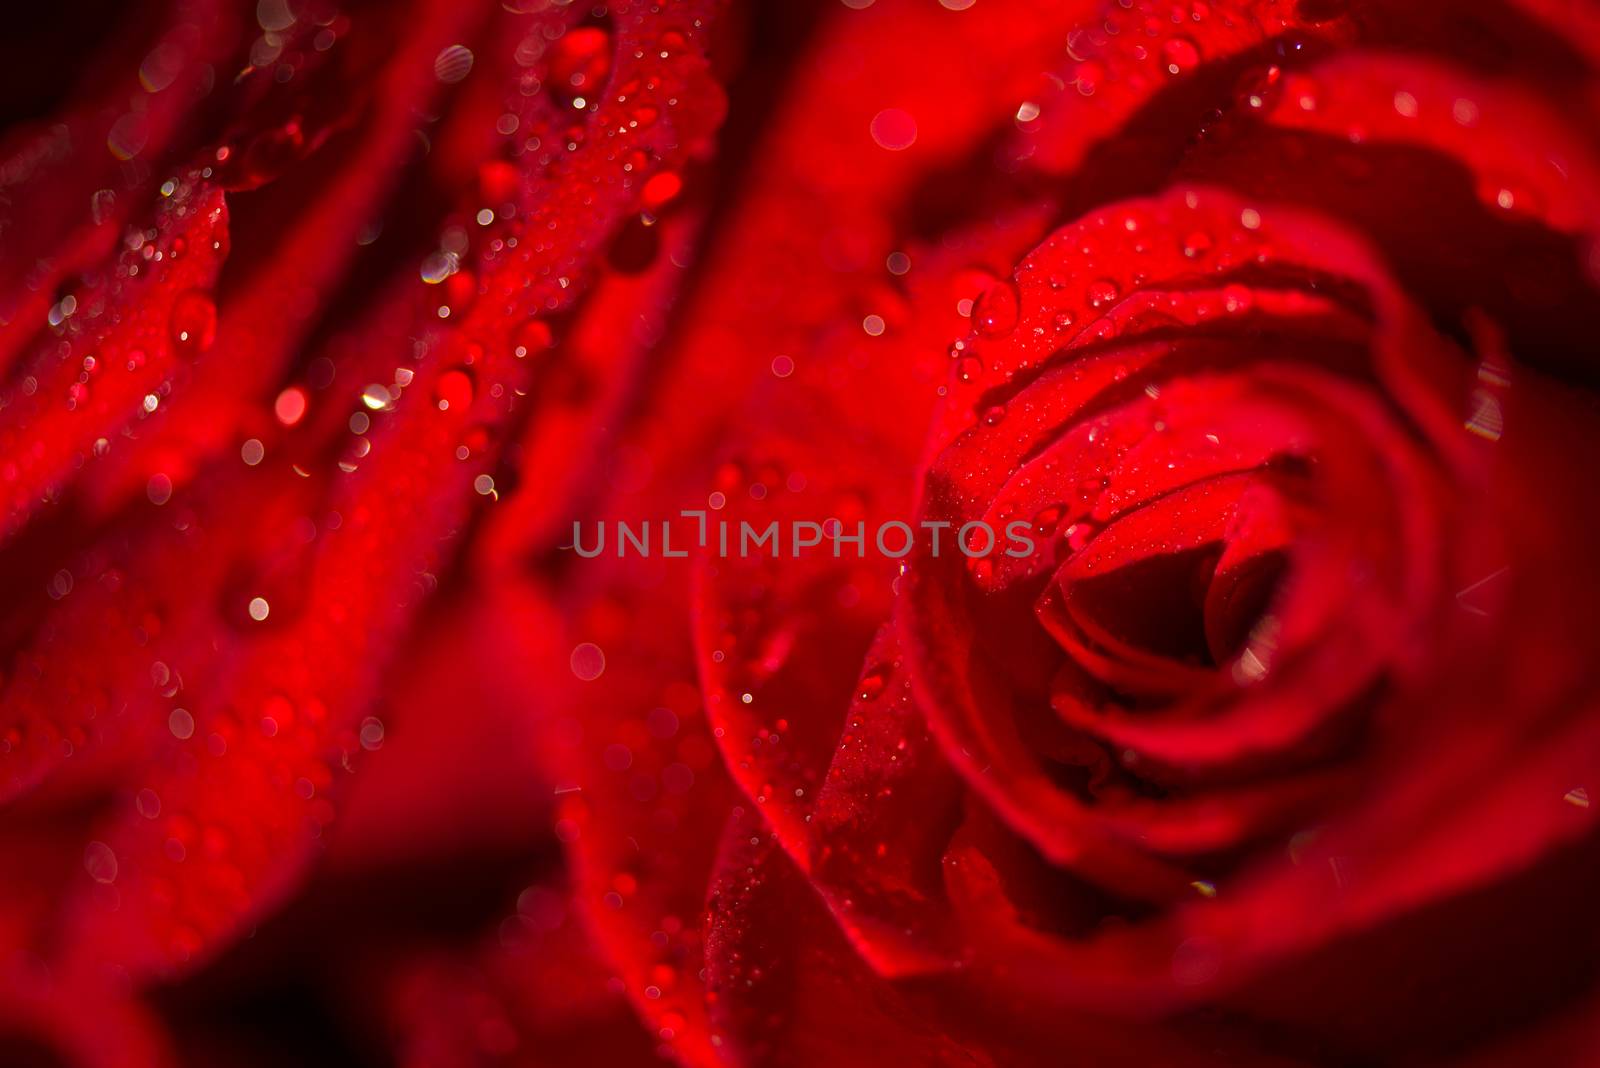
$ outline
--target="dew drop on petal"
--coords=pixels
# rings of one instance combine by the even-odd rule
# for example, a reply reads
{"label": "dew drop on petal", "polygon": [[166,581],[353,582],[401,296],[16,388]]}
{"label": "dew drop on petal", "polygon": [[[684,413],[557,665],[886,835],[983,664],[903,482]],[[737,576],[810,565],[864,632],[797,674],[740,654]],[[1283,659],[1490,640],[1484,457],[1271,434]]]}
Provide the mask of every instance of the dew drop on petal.
{"label": "dew drop on petal", "polygon": [[156,819],[160,814],[162,808],[160,797],[154,789],[144,788],[139,791],[135,799],[136,809],[140,815],[147,819]]}
{"label": "dew drop on petal", "polygon": [[543,320],[531,319],[518,328],[513,338],[513,355],[520,359],[545,350],[553,345],[553,336],[550,328]]}
{"label": "dew drop on petal", "polygon": [[132,160],[143,150],[149,140],[149,128],[148,121],[142,113],[131,112],[124,115],[115,122],[108,133],[106,145],[108,149],[116,159],[124,161]]}
{"label": "dew drop on petal", "polygon": [[304,417],[307,407],[307,395],[304,389],[296,386],[287,388],[280,392],[274,402],[274,415],[281,424],[287,427],[297,424]]}
{"label": "dew drop on petal", "polygon": [[112,883],[117,877],[119,865],[113,850],[104,842],[92,841],[86,847],[84,853],[84,868],[96,882],[107,884]]}
{"label": "dew drop on petal", "polygon": [[464,46],[458,44],[446,47],[437,55],[434,65],[435,75],[440,82],[447,84],[456,84],[465,79],[472,70],[474,59],[473,53]]}
{"label": "dew drop on petal", "polygon": [[657,212],[677,197],[682,189],[683,181],[676,173],[664,171],[654,175],[646,181],[641,191],[641,203],[646,211]]}
{"label": "dew drop on petal", "polygon": [[184,54],[182,48],[171,42],[165,42],[157,46],[144,57],[139,69],[139,81],[147,93],[158,93],[172,85],[183,69]]}
{"label": "dew drop on petal", "polygon": [[1199,64],[1200,56],[1199,50],[1193,41],[1186,37],[1178,36],[1168,40],[1162,47],[1162,57],[1165,71],[1172,75],[1178,75],[1190,70]]}
{"label": "dew drop on petal", "polygon": [[150,477],[147,483],[147,498],[155,505],[165,505],[170,499],[173,492],[173,485],[170,477],[164,473],[158,473]]}
{"label": "dew drop on petal", "polygon": [[873,141],[881,147],[890,151],[902,151],[912,146],[917,138],[917,124],[913,116],[904,110],[896,108],[888,108],[878,112],[870,122],[869,127]]}
{"label": "dew drop on petal", "polygon": [[176,349],[181,356],[191,357],[208,350],[215,338],[217,317],[215,304],[209,296],[197,290],[189,290],[179,295],[174,302],[170,318],[170,335]]}
{"label": "dew drop on petal", "polygon": [[1010,334],[1017,324],[1019,313],[1019,297],[1015,285],[1008,279],[997,279],[976,298],[970,315],[978,333],[984,337],[999,338]]}
{"label": "dew drop on petal", "polygon": [[112,189],[100,189],[91,196],[91,219],[96,226],[101,225],[111,218],[115,210],[116,194]]}
{"label": "dew drop on petal", "polygon": [[294,25],[296,18],[287,0],[258,0],[256,12],[258,24],[264,31],[275,34],[284,32]]}
{"label": "dew drop on petal", "polygon": [[605,671],[605,655],[598,645],[585,641],[573,648],[570,658],[570,667],[573,674],[582,681],[588,682],[597,679]]}
{"label": "dew drop on petal", "polygon": [[1116,283],[1108,279],[1093,281],[1087,288],[1085,296],[1087,301],[1092,308],[1100,309],[1116,301],[1120,295],[1120,289]]}
{"label": "dew drop on petal", "polygon": [[864,701],[872,701],[882,694],[886,686],[890,673],[889,665],[877,665],[866,672],[862,677],[858,685],[857,692],[858,699]]}
{"label": "dew drop on petal", "polygon": [[551,45],[548,54],[548,83],[554,93],[562,99],[575,104],[578,97],[597,93],[610,74],[612,59],[612,43],[610,33],[599,27],[585,26],[571,29]]}

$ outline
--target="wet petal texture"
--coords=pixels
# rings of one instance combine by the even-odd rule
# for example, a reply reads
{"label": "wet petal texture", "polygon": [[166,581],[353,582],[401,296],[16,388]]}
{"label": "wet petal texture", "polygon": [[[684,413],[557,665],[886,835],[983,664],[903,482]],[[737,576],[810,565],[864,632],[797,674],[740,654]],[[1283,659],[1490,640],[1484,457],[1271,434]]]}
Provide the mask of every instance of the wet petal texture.
{"label": "wet petal texture", "polygon": [[1600,328],[1600,9],[1588,0],[829,0],[809,5],[723,0],[180,0],[92,3],[8,14],[0,61],[0,1063],[67,1065],[696,1065],[1236,1065],[1585,1063],[1595,1050],[1600,733],[1599,386],[1592,339]]}
{"label": "wet petal texture", "polygon": [[[75,1063],[217,1063],[180,1032],[173,1042],[130,995],[231,963],[238,940],[297,901],[336,839],[334,873],[396,863],[390,821],[406,818],[392,780],[376,779],[349,835],[334,835],[356,774],[402,721],[420,733],[464,702],[472,733],[526,701],[526,689],[433,687],[439,711],[412,701],[396,712],[392,677],[412,642],[439,644],[440,576],[471,572],[458,555],[464,539],[518,479],[505,451],[539,422],[529,417],[575,364],[555,343],[591,294],[638,314],[663,301],[670,269],[643,286],[623,282],[667,257],[656,248],[619,270],[609,250],[643,216],[686,241],[694,216],[669,219],[661,189],[708,152],[727,105],[708,57],[720,4],[599,9],[420,1],[401,4],[185,3],[99,12],[77,55],[103,33],[107,55],[80,83],[18,55],[42,85],[22,100],[5,167],[6,375],[0,399],[6,665],[0,676],[0,800],[7,851],[0,944],[9,989],[5,1047]],[[537,792],[513,791],[508,817],[477,840],[526,863],[547,831]],[[470,747],[439,787],[450,794],[486,760]],[[505,637],[470,651],[481,671],[502,671]],[[526,751],[493,759],[507,781],[534,774]],[[400,776],[419,788],[429,766],[399,759]],[[600,402],[586,393],[565,402],[577,416]],[[75,36],[40,13],[38,34]],[[597,421],[588,414],[566,436],[574,445]],[[430,854],[399,850],[400,863],[428,865]]]}

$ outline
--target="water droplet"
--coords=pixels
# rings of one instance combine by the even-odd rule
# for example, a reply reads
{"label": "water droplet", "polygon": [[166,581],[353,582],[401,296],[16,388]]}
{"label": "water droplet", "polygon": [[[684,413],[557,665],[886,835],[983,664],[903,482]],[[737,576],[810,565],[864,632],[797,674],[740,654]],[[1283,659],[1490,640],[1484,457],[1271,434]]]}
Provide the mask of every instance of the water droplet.
{"label": "water droplet", "polygon": [[181,356],[193,357],[209,349],[215,339],[217,317],[215,304],[207,294],[197,290],[189,290],[182,293],[175,299],[170,318],[170,334],[175,348]]}
{"label": "water droplet", "polygon": [[110,189],[100,189],[91,196],[91,217],[94,224],[98,226],[102,224],[112,217],[115,209],[116,193]]}
{"label": "water droplet", "polygon": [[183,71],[185,56],[184,50],[176,44],[169,41],[158,45],[144,57],[139,69],[139,81],[147,93],[158,93],[172,85]]}
{"label": "water droplet", "polygon": [[548,53],[548,84],[556,95],[570,105],[578,97],[596,94],[610,74],[612,45],[609,33],[600,27],[576,27],[552,44]]}
{"label": "water droplet", "polygon": [[1069,525],[1062,533],[1063,540],[1068,549],[1074,553],[1081,552],[1093,539],[1098,530],[1095,524],[1085,521]]}
{"label": "water droplet", "polygon": [[551,329],[543,320],[531,319],[518,328],[514,335],[513,354],[518,358],[525,358],[533,354],[547,350],[554,343]]}
{"label": "water droplet", "polygon": [[1170,75],[1177,75],[1192,69],[1198,65],[1200,60],[1200,53],[1194,41],[1186,37],[1176,36],[1166,41],[1162,48],[1162,53],[1165,69]]}
{"label": "water droplet", "polygon": [[381,410],[391,405],[394,399],[393,395],[387,387],[381,384],[374,383],[367,386],[361,396],[362,403],[369,409],[374,411]]}
{"label": "water droplet", "polygon": [[1261,68],[1248,71],[1241,77],[1237,89],[1237,98],[1248,108],[1254,111],[1268,111],[1275,105],[1282,92],[1283,70],[1278,65],[1274,64]]}
{"label": "water droplet", "polygon": [[587,682],[596,680],[605,671],[605,656],[603,650],[595,643],[585,642],[574,647],[569,660],[571,671],[579,680]]}
{"label": "water droplet", "polygon": [[107,884],[114,882],[117,876],[119,866],[114,851],[105,842],[93,841],[88,844],[84,852],[84,868],[96,882]]}
{"label": "water droplet", "polygon": [[161,810],[161,802],[160,797],[154,789],[144,788],[139,791],[135,799],[136,809],[140,815],[147,819],[155,819],[159,817]]}
{"label": "water droplet", "polygon": [[1120,289],[1116,282],[1108,279],[1102,279],[1091,283],[1086,289],[1086,299],[1090,306],[1097,309],[1103,308],[1117,300],[1120,295]]}
{"label": "water droplet", "polygon": [[1077,63],[1072,81],[1082,96],[1092,96],[1097,90],[1101,81],[1105,75],[1105,68],[1100,62],[1090,59]]}
{"label": "water droplet", "polygon": [[979,295],[973,306],[972,318],[977,331],[983,336],[993,338],[1004,337],[1015,328],[1019,314],[1019,298],[1015,285],[1008,280],[998,279]]}
{"label": "water droplet", "polygon": [[682,190],[683,181],[676,173],[664,171],[656,174],[646,181],[641,191],[641,204],[645,210],[655,213],[676,198]]}
{"label": "water droplet", "polygon": [[299,117],[295,116],[278,125],[255,134],[240,152],[225,147],[218,152],[220,181],[229,190],[250,190],[268,183],[304,157],[308,149],[307,137]]}
{"label": "water droplet", "polygon": [[912,146],[916,142],[918,132],[916,120],[910,113],[898,108],[887,108],[876,113],[869,125],[870,134],[876,144],[889,151],[902,151]]}
{"label": "water droplet", "polygon": [[888,664],[874,666],[863,675],[858,684],[857,695],[858,699],[864,701],[870,701],[875,699],[883,693],[892,670]]}
{"label": "water droplet", "polygon": [[1213,240],[1210,235],[1203,231],[1194,231],[1184,238],[1182,248],[1184,256],[1191,259],[1195,259],[1205,255],[1213,248]]}
{"label": "water droplet", "polygon": [[256,7],[257,22],[265,32],[276,34],[281,33],[289,29],[295,24],[296,18],[287,0],[258,0]]}
{"label": "water droplet", "polygon": [[307,396],[305,390],[297,386],[287,388],[280,392],[274,403],[274,415],[283,426],[293,426],[303,418],[307,408]]}
{"label": "water droplet", "polygon": [[441,82],[447,84],[456,84],[465,79],[472,70],[474,59],[473,53],[464,46],[458,44],[449,46],[439,52],[435,60],[434,67],[435,76]]}
{"label": "water droplet", "polygon": [[149,137],[149,124],[144,115],[138,112],[131,112],[124,115],[115,122],[108,133],[107,140],[107,148],[118,160],[127,161],[136,157],[147,144]]}
{"label": "water droplet", "polygon": [[420,277],[426,284],[435,285],[442,283],[459,269],[459,257],[454,253],[443,250],[435,250],[424,259],[420,268]]}
{"label": "water droplet", "polygon": [[164,473],[157,473],[149,478],[147,485],[147,498],[155,505],[164,505],[172,497],[173,485],[170,477]]}
{"label": "water droplet", "polygon": [[969,355],[960,359],[957,364],[957,374],[959,379],[964,382],[969,382],[979,377],[983,373],[984,367],[982,360],[976,356]]}

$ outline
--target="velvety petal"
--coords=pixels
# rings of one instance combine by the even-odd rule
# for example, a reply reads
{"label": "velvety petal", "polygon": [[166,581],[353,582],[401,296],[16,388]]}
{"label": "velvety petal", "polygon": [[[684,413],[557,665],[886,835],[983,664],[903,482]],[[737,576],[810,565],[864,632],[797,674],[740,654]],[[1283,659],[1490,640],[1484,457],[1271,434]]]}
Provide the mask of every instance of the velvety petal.
{"label": "velvety petal", "polygon": [[754,813],[736,812],[729,822],[708,900],[707,983],[713,1007],[714,1039],[729,1064],[811,1064],[823,1059],[851,1065],[879,1064],[888,1056],[907,1056],[928,1065],[987,1065],[996,1063],[980,1049],[943,1034],[929,1017],[920,1017],[896,990],[864,967]]}

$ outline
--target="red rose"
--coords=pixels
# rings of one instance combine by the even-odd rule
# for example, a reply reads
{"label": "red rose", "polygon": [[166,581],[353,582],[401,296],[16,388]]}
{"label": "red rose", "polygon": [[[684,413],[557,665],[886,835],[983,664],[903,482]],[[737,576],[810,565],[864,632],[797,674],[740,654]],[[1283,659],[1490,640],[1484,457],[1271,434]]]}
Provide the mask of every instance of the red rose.
{"label": "red rose", "polygon": [[[646,1013],[692,1062],[791,1063],[909,1058],[913,1063],[1362,1063],[1444,1058],[1552,1043],[1551,1059],[1583,1060],[1591,954],[1599,575],[1584,544],[1600,503],[1586,473],[1600,455],[1592,370],[1579,341],[1596,322],[1593,14],[1523,5],[1109,4],[1060,38],[1015,5],[947,12],[879,2],[823,30],[679,346],[705,399],[669,391],[633,447],[671,473],[704,449],[700,428],[746,390],[717,380],[775,363],[727,430],[726,463],[700,482],[616,495],[595,514],[642,516],[707,505],[728,523],[913,520],[927,529],[1028,522],[1041,550],[1024,559],[919,550],[902,566],[878,556],[705,559],[691,597],[706,724],[737,791],[723,802],[694,729],[700,703],[665,629],[682,609],[671,567],[622,566],[573,636],[598,641],[609,657],[579,716],[595,771],[573,776],[571,844],[603,934]],[[691,911],[710,869],[704,947],[660,923]],[[628,794],[689,765],[698,800]],[[1022,60],[1029,42],[1065,39],[1068,55]],[[672,736],[652,732],[652,704],[671,710]],[[709,815],[732,808],[718,847]]]}
{"label": "red rose", "polygon": [[841,4],[189,1],[122,14],[33,11],[0,65],[13,117],[0,158],[0,832],[0,1062],[110,1065],[683,1063],[691,1065],[1587,1063],[1600,1055],[1594,981],[1600,569],[1588,544],[1600,515],[1600,383],[1586,341],[1600,325],[1600,10],[1584,0],[1073,0],[846,0]]}

